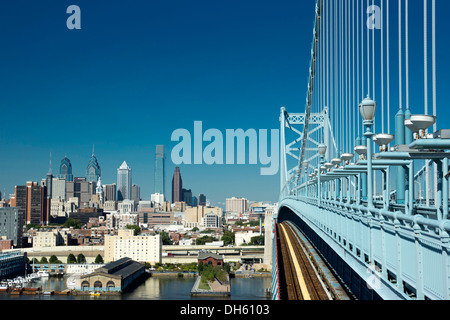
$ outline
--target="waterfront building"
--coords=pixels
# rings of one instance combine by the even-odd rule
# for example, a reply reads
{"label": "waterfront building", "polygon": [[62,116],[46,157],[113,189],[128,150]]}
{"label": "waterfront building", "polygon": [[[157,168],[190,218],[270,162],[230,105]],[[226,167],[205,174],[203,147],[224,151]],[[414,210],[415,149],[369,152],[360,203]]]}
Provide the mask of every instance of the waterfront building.
{"label": "waterfront building", "polygon": [[183,201],[182,198],[182,180],[181,176],[180,169],[179,167],[175,167],[175,169],[172,181],[172,203],[180,202]]}
{"label": "waterfront building", "polygon": [[198,264],[202,263],[204,265],[209,265],[223,267],[224,263],[224,257],[217,254],[209,252],[200,252],[198,255]]}
{"label": "waterfront building", "polygon": [[147,262],[153,265],[162,261],[162,239],[160,235],[148,236],[134,236],[134,230],[122,228],[118,230],[118,235],[112,236],[105,236],[104,257],[104,261],[107,263],[112,261],[116,261],[125,257],[128,257],[136,261],[143,262]]}
{"label": "waterfront building", "polygon": [[25,256],[19,251],[7,251],[9,252],[0,253],[0,279],[10,279],[20,275],[22,276],[25,272]]}
{"label": "waterfront building", "polygon": [[123,291],[141,277],[142,277],[145,272],[145,266],[142,264],[135,261],[128,257],[124,257],[122,258],[98,268],[93,272],[89,274],[83,275],[78,279],[76,279],[75,290],[91,292],[116,292],[118,293]]}
{"label": "waterfront building", "polygon": [[86,168],[86,181],[91,182],[97,182],[99,179],[101,175],[101,169],[98,163],[98,161],[95,155],[94,148],[93,146],[93,151],[90,159]]}
{"label": "waterfront building", "polygon": [[70,160],[66,157],[65,157],[61,160],[59,174],[59,178],[65,179],[67,181],[73,181],[72,166]]}
{"label": "waterfront building", "polygon": [[162,145],[157,145],[156,147],[155,162],[154,185],[154,193],[165,194],[165,165],[164,146]]}
{"label": "waterfront building", "polygon": [[18,248],[22,247],[22,232],[25,222],[25,210],[20,207],[5,207],[0,209],[0,238],[4,237],[9,240],[11,240],[13,245]]}
{"label": "waterfront building", "polygon": [[127,164],[125,160],[117,170],[117,201],[121,201],[126,199],[131,200],[132,175],[132,170]]}

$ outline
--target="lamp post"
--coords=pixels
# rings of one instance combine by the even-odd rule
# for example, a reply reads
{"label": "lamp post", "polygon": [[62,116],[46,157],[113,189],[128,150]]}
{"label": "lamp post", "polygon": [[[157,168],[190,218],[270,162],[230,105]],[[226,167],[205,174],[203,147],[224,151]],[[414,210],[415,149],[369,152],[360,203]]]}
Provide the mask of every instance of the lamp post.
{"label": "lamp post", "polygon": [[324,165],[325,161],[324,162],[324,157],[326,153],[327,147],[327,146],[322,144],[318,147],[320,158],[320,160],[318,174],[318,201],[319,207],[321,204],[322,193],[321,190],[321,176],[322,166]]}
{"label": "lamp post", "polygon": [[363,120],[363,124],[365,128],[365,132],[364,135],[367,139],[367,187],[368,207],[373,209],[373,181],[372,158],[372,138],[374,134],[372,131],[372,127],[374,123],[374,119],[376,111],[376,102],[371,99],[368,95],[359,105],[359,109]]}

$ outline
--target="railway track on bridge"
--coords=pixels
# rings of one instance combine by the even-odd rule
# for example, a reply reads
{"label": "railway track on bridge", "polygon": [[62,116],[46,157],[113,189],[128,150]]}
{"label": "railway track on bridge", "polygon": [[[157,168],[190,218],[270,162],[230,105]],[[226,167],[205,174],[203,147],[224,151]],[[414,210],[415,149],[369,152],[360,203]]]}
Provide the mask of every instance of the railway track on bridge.
{"label": "railway track on bridge", "polygon": [[279,241],[281,253],[283,260],[282,266],[283,280],[285,283],[285,292],[281,292],[282,299],[295,300],[331,300],[331,299],[315,270],[311,262],[308,258],[301,244],[301,242],[289,223],[277,224],[277,233],[279,236]]}

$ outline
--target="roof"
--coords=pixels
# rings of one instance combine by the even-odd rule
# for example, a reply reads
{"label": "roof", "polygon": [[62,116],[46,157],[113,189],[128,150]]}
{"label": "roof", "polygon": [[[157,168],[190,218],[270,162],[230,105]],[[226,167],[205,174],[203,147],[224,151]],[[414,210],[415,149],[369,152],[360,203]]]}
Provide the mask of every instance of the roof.
{"label": "roof", "polygon": [[115,261],[107,264],[99,268],[94,271],[95,274],[102,274],[115,277],[121,277],[122,279],[126,278],[131,275],[145,267],[140,263],[135,261],[127,257],[125,257]]}
{"label": "roof", "polygon": [[204,260],[210,257],[217,260],[223,260],[223,257],[220,255],[214,253],[206,252],[200,252],[198,256],[198,260]]}

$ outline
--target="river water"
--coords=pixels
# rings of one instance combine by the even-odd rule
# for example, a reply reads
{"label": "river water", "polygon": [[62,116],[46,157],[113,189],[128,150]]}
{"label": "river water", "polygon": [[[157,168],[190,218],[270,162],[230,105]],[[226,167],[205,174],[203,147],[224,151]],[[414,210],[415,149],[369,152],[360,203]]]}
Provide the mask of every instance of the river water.
{"label": "river water", "polygon": [[[211,300],[216,298],[206,297],[191,297],[190,293],[195,281],[195,277],[182,278],[150,277],[131,291],[126,292],[119,296],[108,296],[106,295],[93,297],[89,296],[71,295],[67,296],[55,295],[47,296],[42,294],[38,295],[11,295],[8,293],[0,293],[0,300]],[[236,300],[266,300],[265,289],[271,286],[271,277],[256,277],[254,278],[231,278],[231,296],[227,299]],[[68,277],[54,278],[41,279],[26,286],[33,287],[41,287],[43,291],[61,291],[67,288],[66,284]],[[227,298],[222,297],[217,299],[222,300]]]}

